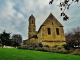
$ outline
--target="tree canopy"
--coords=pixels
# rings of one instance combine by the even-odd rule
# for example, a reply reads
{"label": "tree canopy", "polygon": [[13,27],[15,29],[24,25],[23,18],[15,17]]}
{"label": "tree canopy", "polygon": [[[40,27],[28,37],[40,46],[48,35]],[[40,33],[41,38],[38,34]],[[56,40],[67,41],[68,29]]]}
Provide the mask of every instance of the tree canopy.
{"label": "tree canopy", "polygon": [[6,33],[5,30],[0,34],[0,43],[3,45],[8,45],[8,47],[11,43],[10,37],[10,33]]}

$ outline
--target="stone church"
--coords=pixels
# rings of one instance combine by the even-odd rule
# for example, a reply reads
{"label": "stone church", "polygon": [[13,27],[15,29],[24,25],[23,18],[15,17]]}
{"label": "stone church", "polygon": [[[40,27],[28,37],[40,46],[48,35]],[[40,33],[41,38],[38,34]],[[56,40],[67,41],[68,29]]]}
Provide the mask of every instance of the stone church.
{"label": "stone church", "polygon": [[61,45],[66,44],[64,33],[63,25],[54,17],[52,13],[50,13],[50,14],[47,18],[42,24],[37,32],[36,33],[36,29],[35,20],[36,20],[34,16],[32,14],[29,18],[29,22],[28,31],[28,40],[27,38],[26,43],[28,43],[33,44],[38,46],[40,42],[43,46],[47,46],[46,45],[50,47],[52,47],[56,45]]}

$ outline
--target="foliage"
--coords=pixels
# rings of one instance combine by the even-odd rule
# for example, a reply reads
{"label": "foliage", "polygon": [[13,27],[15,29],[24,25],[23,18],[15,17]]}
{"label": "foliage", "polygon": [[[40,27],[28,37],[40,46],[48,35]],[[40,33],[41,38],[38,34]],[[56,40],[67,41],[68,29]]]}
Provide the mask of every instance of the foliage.
{"label": "foliage", "polygon": [[61,45],[56,45],[52,48],[52,52],[59,53],[68,54],[68,50],[67,50],[63,47],[66,45],[59,46]]}
{"label": "foliage", "polygon": [[65,35],[67,43],[68,46],[71,47],[80,47],[80,27],[79,27],[72,29],[72,31],[66,34]]}
{"label": "foliage", "polygon": [[32,46],[28,47],[28,50],[32,50],[36,49]]}
{"label": "foliage", "polygon": [[[69,21],[69,17],[65,14],[65,10],[68,10],[70,8],[71,4],[75,2],[78,3],[80,1],[78,0],[60,0],[60,2],[58,6],[61,8],[59,9],[63,12],[59,15],[63,17],[63,20],[67,21],[68,19]],[[48,3],[51,4],[52,4],[54,0],[52,0]]]}
{"label": "foliage", "polygon": [[10,38],[10,33],[6,33],[4,29],[3,33],[0,34],[0,42],[2,45],[6,45],[10,46],[12,41]]}
{"label": "foliage", "polygon": [[68,51],[63,48],[60,49],[55,51],[57,53],[68,54]]}
{"label": "foliage", "polygon": [[39,47],[36,47],[35,50],[38,51],[43,51],[43,48]]}
{"label": "foliage", "polygon": [[16,41],[12,41],[14,40],[10,39],[10,34],[12,33],[6,33],[5,29],[0,35],[0,45],[1,43],[3,47],[4,45],[8,46],[12,46],[17,47],[15,46],[20,46],[20,44]]}
{"label": "foliage", "polygon": [[29,48],[26,46],[18,46],[18,49],[23,49],[27,50]]}
{"label": "foliage", "polygon": [[76,55],[80,55],[80,49],[75,49],[75,50],[72,54]]}
{"label": "foliage", "polygon": [[22,36],[19,34],[14,34],[12,37],[12,45],[15,46],[20,46],[22,42]]}
{"label": "foliage", "polygon": [[71,50],[70,49],[69,45],[65,44],[63,47],[67,50]]}
{"label": "foliage", "polygon": [[67,54],[61,54],[49,52],[36,51],[30,50],[23,50],[17,49],[11,48],[13,49],[0,48],[0,60],[79,60],[80,58],[80,56],[73,55]]}

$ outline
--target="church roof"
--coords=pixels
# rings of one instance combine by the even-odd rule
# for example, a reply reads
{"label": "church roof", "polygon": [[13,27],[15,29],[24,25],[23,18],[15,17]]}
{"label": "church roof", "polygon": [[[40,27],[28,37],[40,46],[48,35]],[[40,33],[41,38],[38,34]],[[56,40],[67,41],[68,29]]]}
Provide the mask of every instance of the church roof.
{"label": "church roof", "polygon": [[52,13],[50,13],[50,14],[40,27],[38,31],[39,32],[43,25],[44,26],[48,24],[53,22],[54,24],[60,26],[58,27],[63,27],[63,25],[54,17]]}
{"label": "church roof", "polygon": [[53,22],[52,21],[56,24],[57,22],[59,26],[63,26],[54,16],[51,12],[50,14],[47,18],[43,23],[42,25],[45,25],[46,23],[47,22],[51,22],[49,21]]}

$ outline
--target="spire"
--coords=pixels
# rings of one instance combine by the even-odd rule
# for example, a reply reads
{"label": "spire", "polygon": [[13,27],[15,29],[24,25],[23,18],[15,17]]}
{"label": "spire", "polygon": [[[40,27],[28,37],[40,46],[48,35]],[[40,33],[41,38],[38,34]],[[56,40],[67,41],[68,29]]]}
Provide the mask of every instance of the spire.
{"label": "spire", "polygon": [[36,18],[32,15],[28,18],[30,19],[34,19]]}

